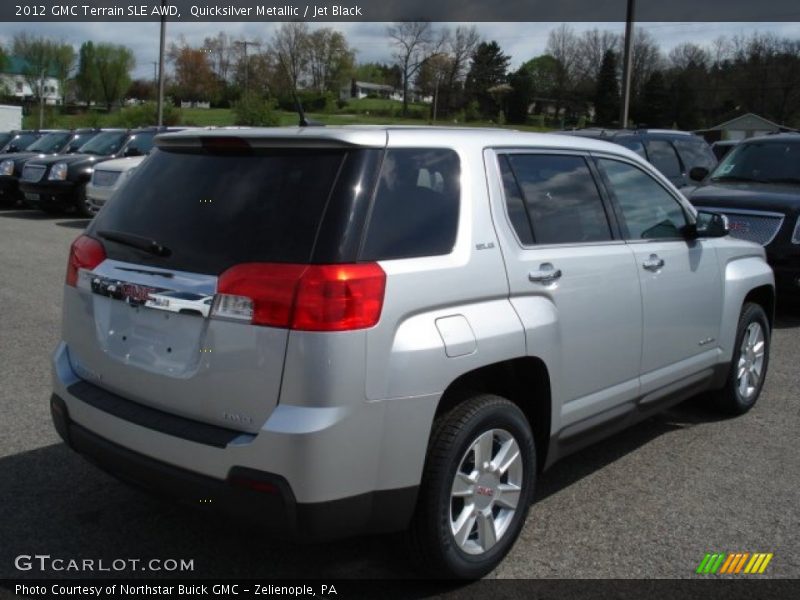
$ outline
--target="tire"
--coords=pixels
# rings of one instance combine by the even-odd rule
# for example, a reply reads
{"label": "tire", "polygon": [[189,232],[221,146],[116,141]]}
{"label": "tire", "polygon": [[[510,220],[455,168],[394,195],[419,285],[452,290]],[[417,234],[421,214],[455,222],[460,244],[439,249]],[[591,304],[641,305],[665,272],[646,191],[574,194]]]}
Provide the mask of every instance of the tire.
{"label": "tire", "polygon": [[722,413],[733,415],[742,415],[754,406],[762,390],[768,367],[771,335],[768,318],[763,308],[759,304],[747,303],[743,306],[738,324],[733,356],[725,386],[714,395],[715,404]]}
{"label": "tire", "polygon": [[[424,572],[439,578],[477,579],[493,570],[510,550],[522,529],[533,497],[536,473],[536,456],[534,440],[530,425],[521,410],[508,400],[497,396],[483,394],[471,396],[435,420],[429,445],[415,513],[408,534],[412,555]],[[519,452],[516,461],[502,461],[501,453],[507,451],[513,455],[514,445]],[[490,461],[476,460],[476,453],[485,454],[491,455]],[[488,469],[477,463],[488,463]],[[457,482],[459,495],[454,495]],[[506,468],[496,469],[504,463]]]}
{"label": "tire", "polygon": [[94,214],[91,210],[87,202],[86,193],[86,184],[82,184],[79,188],[76,194],[76,214],[84,218],[93,218]]}

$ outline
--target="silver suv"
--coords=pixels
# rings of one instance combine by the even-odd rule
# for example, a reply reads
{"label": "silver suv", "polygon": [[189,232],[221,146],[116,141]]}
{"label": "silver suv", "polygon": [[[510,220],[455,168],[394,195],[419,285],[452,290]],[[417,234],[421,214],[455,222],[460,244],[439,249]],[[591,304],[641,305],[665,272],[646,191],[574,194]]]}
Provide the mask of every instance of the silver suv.
{"label": "silver suv", "polygon": [[70,249],[64,298],[63,340],[54,351],[52,413],[56,428],[69,446],[120,478],[205,508],[220,508],[281,535],[303,540],[405,530],[422,564],[438,576],[480,577],[496,566],[513,545],[526,519],[538,473],[565,455],[699,392],[711,391],[721,410],[743,414],[756,403],[767,371],[775,285],[761,246],[727,236],[723,217],[697,211],[648,163],[620,145],[572,137],[472,128],[302,128],[183,132],[158,136],[154,152]]}

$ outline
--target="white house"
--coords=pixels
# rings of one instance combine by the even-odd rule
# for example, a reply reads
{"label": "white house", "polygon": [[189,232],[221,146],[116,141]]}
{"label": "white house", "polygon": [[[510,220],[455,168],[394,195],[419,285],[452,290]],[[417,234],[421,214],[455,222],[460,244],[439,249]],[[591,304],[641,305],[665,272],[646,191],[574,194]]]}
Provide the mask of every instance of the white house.
{"label": "white house", "polygon": [[[347,100],[355,98],[362,99],[369,96],[399,101],[403,101],[403,92],[402,88],[396,88],[390,85],[380,84],[353,80],[348,84],[341,87],[339,96],[341,100]],[[408,91],[410,102],[420,102],[429,104],[433,102],[433,97],[429,95],[423,96],[419,90],[411,86]]]}
{"label": "white house", "polygon": [[[0,86],[4,87],[11,96],[24,100],[33,98],[34,94],[25,77],[25,74],[28,69],[26,61],[19,57],[12,56],[7,58],[5,65],[0,73]],[[49,105],[54,105],[61,104],[62,97],[58,80],[53,72],[46,73],[44,88],[44,93],[45,103]]]}

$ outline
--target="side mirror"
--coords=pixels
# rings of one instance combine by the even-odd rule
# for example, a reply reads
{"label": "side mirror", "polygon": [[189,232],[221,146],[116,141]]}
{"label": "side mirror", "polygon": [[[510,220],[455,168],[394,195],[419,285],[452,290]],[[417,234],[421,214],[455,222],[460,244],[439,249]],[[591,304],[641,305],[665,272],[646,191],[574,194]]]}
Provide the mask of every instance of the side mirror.
{"label": "side mirror", "polygon": [[704,167],[697,166],[690,169],[689,174],[689,178],[694,181],[699,182],[703,180],[707,177],[709,173],[708,169]]}
{"label": "side mirror", "polygon": [[695,225],[696,237],[709,238],[716,238],[725,237],[729,232],[729,225],[727,217],[722,214],[706,211],[699,211]]}
{"label": "side mirror", "polygon": [[135,147],[136,146],[132,146],[127,148],[126,148],[123,154],[123,156],[128,157],[133,157],[142,156],[142,153],[139,148]]}

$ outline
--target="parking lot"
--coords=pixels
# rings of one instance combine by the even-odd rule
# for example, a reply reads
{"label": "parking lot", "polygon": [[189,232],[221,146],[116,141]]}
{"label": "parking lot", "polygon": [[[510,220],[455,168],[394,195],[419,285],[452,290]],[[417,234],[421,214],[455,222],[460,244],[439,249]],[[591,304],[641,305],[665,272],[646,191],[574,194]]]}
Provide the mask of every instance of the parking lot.
{"label": "parking lot", "polygon": [[[691,578],[706,552],[774,552],[765,576],[800,578],[800,449],[797,442],[800,429],[800,310],[779,310],[767,382],[757,407],[743,418],[721,419],[697,398],[568,458],[541,476],[536,501],[519,542],[493,576],[504,578]],[[307,547],[274,541],[256,531],[156,500],[116,481],[65,448],[51,425],[48,404],[50,389],[49,356],[59,337],[62,287],[68,247],[88,221],[8,208],[0,211],[0,482],[0,578],[63,575],[58,573],[24,573],[15,569],[14,558],[21,554],[46,554],[61,558],[193,559],[194,572],[174,575],[198,577],[331,578],[404,578],[411,575],[402,547],[395,537],[365,538]]]}

